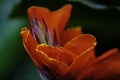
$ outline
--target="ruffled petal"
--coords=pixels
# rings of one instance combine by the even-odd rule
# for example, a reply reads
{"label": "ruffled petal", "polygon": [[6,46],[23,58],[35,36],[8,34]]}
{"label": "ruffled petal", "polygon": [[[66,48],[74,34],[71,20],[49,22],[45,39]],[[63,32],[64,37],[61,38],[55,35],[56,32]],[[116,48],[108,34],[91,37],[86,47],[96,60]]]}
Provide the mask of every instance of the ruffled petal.
{"label": "ruffled petal", "polygon": [[37,49],[43,51],[48,57],[53,58],[59,61],[64,63],[65,64],[69,66],[73,61],[73,55],[69,54],[67,50],[66,52],[66,50],[59,47],[55,47],[43,44],[41,44],[37,46]]}
{"label": "ruffled petal", "polygon": [[65,76],[65,79],[68,80],[76,80],[77,77],[86,66],[90,63],[96,59],[94,55],[95,51],[94,53],[94,47],[90,47],[90,48],[82,53],[76,57],[75,58],[73,62],[70,66]]}
{"label": "ruffled petal", "polygon": [[30,56],[37,67],[40,67],[41,63],[40,65],[40,62],[38,62],[38,58],[36,54],[37,53],[36,50],[37,45],[38,45],[36,41],[33,37],[29,30],[25,27],[24,29],[23,27],[20,33],[22,37],[23,41],[23,44],[26,50]]}
{"label": "ruffled petal", "polygon": [[89,34],[83,34],[77,37],[72,39],[72,40],[67,43],[66,43],[64,47],[69,50],[79,55],[80,54],[87,50],[91,47],[95,47],[96,45],[96,39],[94,38],[95,37]]}
{"label": "ruffled petal", "polygon": [[62,33],[61,40],[61,45],[64,46],[67,42],[80,35],[81,33],[82,35],[82,31],[81,27],[75,27],[77,28],[72,28],[67,30]]}
{"label": "ruffled petal", "polygon": [[[66,72],[67,68],[68,70],[68,65],[67,65],[63,62],[56,59],[57,58],[53,58],[51,57],[56,57],[56,55],[54,53],[55,50],[51,51],[53,49],[49,49],[52,47],[47,47],[49,48],[45,47],[47,48],[42,47],[44,46],[40,47],[42,46],[37,46],[39,47],[35,50],[39,53],[37,54],[39,58],[39,60],[41,60],[43,64],[47,67],[47,69],[51,75],[52,75],[55,80],[61,80]],[[48,53],[46,55],[45,51],[46,52]],[[45,50],[46,49],[47,49],[47,51]]]}

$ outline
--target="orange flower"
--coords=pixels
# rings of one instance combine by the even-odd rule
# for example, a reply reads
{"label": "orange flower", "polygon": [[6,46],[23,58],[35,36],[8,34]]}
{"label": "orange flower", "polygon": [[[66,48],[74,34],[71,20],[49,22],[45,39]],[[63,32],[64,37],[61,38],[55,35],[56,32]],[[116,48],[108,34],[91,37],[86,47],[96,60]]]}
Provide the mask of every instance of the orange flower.
{"label": "orange flower", "polygon": [[[94,49],[96,45],[96,40],[93,35],[87,34],[82,34],[81,29],[80,27],[68,29],[69,30],[64,31],[64,29],[70,16],[72,7],[70,4],[68,4],[57,10],[52,12],[46,8],[33,6],[28,9],[28,13],[30,21],[29,29],[25,28],[22,28],[21,33],[20,33],[23,39],[23,43],[25,48],[28,53],[39,70],[44,80],[46,80],[45,77],[49,80],[86,80],[93,79],[98,80],[109,79],[109,76],[113,75],[112,78],[115,79],[115,77],[120,77],[115,74],[119,73],[118,74],[120,73],[120,69],[117,67],[120,67],[120,61],[119,63],[120,57],[120,52],[116,49],[114,49],[106,53],[97,59],[94,54],[95,53]],[[106,67],[107,69],[104,68]]]}

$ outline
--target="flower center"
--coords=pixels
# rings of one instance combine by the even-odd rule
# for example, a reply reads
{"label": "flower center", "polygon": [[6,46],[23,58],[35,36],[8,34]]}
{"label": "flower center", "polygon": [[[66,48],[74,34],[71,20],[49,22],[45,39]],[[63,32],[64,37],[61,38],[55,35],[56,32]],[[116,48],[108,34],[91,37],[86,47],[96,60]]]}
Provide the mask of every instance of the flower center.
{"label": "flower center", "polygon": [[45,29],[44,31],[43,29],[43,25],[42,25],[40,21],[39,23],[39,20],[35,17],[31,19],[30,20],[30,27],[29,25],[30,31],[31,31],[34,38],[39,44],[46,44],[54,46],[58,46],[59,44],[57,39],[55,29],[54,32],[54,41],[53,39],[50,31],[49,28],[46,23],[44,19],[42,17],[42,21],[44,25]]}

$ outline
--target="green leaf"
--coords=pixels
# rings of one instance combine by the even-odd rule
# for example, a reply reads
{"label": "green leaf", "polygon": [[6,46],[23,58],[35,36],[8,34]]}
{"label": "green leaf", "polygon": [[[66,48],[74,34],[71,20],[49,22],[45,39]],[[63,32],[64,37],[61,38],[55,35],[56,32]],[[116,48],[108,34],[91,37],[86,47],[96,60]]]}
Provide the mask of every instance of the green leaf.
{"label": "green leaf", "polygon": [[70,1],[74,1],[79,2],[89,7],[96,9],[107,9],[107,6],[102,4],[97,3],[91,0],[68,0]]}
{"label": "green leaf", "polygon": [[69,0],[67,1],[72,1],[79,2],[91,8],[96,9],[107,9],[111,8],[115,9],[120,10],[120,5],[118,1],[114,0],[115,1],[111,0],[110,1],[104,0]]}

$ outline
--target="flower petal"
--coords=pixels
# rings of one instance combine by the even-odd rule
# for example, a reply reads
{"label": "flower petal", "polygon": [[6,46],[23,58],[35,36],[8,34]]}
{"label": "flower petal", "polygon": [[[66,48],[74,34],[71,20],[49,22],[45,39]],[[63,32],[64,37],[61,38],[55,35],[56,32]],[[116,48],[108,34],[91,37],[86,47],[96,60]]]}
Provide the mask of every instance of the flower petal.
{"label": "flower petal", "polygon": [[54,32],[53,34],[55,28],[56,33],[55,31],[58,41],[60,42],[60,38],[61,34],[66,26],[67,23],[71,13],[72,5],[68,4],[64,6],[58,10],[53,12],[49,15],[49,17],[47,21],[49,21],[47,23],[50,28],[53,27],[51,30],[53,36],[54,36]]}
{"label": "flower petal", "polygon": [[82,35],[82,31],[81,27],[75,27],[77,28],[72,28],[67,30],[62,33],[61,40],[61,45],[64,46],[67,42],[80,35],[81,33]]}
{"label": "flower petal", "polygon": [[25,27],[26,28],[22,28],[21,33],[20,33],[22,37],[23,41],[23,44],[26,50],[30,56],[37,67],[40,67],[41,63],[40,65],[40,62],[38,62],[38,58],[36,54],[37,53],[36,50],[37,45],[38,45],[36,41],[33,37],[29,30]]}
{"label": "flower petal", "polygon": [[77,54],[81,54],[82,53],[91,47],[95,47],[96,45],[96,39],[94,38],[95,37],[89,34],[83,34],[79,36],[75,38],[74,38],[70,41],[67,43],[66,43],[64,47],[69,50]]}
{"label": "flower petal", "polygon": [[[62,78],[62,77],[65,73],[65,72],[68,68],[68,66],[64,63],[53,58],[51,58],[48,56],[47,55],[47,54],[40,50],[37,50],[36,52],[37,45],[38,45],[36,41],[34,39],[32,35],[28,29],[26,28],[22,28],[22,29],[21,33],[20,33],[23,39],[23,43],[26,50],[32,59],[35,64],[38,68],[39,69],[44,73],[42,74],[49,76],[45,73],[47,73],[52,76],[52,75],[56,76],[56,79],[58,80],[58,78]],[[49,73],[49,69],[50,71],[53,73]]]}
{"label": "flower petal", "polygon": [[85,51],[81,54],[76,57],[73,62],[70,66],[65,76],[65,79],[68,80],[74,80],[72,79],[76,80],[76,79],[79,74],[86,66],[87,65],[90,63],[92,63],[90,62],[96,59],[94,55],[94,47],[90,47],[89,49]]}
{"label": "flower petal", "polygon": [[[62,61],[60,61],[54,58],[52,58],[54,55],[53,53],[51,53],[51,55],[49,54],[48,56],[45,52],[43,52],[44,50],[42,51],[42,48],[39,45],[38,48],[36,50],[39,53],[37,54],[39,58],[39,60],[41,60],[42,62],[47,68],[50,71],[51,75],[53,75],[55,80],[61,80],[61,78],[64,76],[65,73],[65,74],[67,69],[68,69],[68,66],[64,63]],[[51,50],[50,47],[47,48],[48,50],[51,52]],[[52,57],[49,57],[49,56],[52,56]],[[54,52],[53,50],[52,52]],[[45,51],[48,52],[48,51]],[[49,49],[48,49],[49,48]],[[49,49],[50,49],[50,50]]]}
{"label": "flower petal", "polygon": [[63,64],[70,65],[71,64],[73,60],[73,56],[72,56],[68,53],[67,52],[69,51],[66,51],[58,47],[49,46],[44,44],[41,44],[37,46],[37,49],[43,51],[48,57],[53,58],[59,61],[65,63]]}
{"label": "flower petal", "polygon": [[91,80],[89,79],[96,80],[119,80],[120,78],[120,52],[119,50],[115,48],[116,49],[113,49],[105,53],[97,59],[91,64],[81,72],[81,75],[80,73],[77,80]]}
{"label": "flower petal", "polygon": [[99,80],[97,79],[104,80],[119,80],[120,78],[120,51],[117,50],[117,49],[113,49],[105,53],[100,57],[99,57],[97,62],[95,66],[94,73],[95,80]]}

